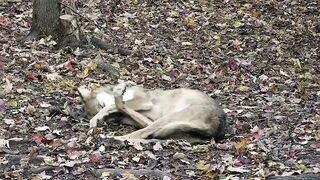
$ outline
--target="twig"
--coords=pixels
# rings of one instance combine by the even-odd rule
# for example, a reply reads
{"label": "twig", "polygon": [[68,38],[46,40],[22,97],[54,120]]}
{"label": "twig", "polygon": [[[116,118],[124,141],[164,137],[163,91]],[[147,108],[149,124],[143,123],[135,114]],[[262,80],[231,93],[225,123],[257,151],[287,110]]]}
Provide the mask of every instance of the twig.
{"label": "twig", "polygon": [[87,21],[92,23],[97,27],[101,29],[105,29],[109,35],[110,35],[118,41],[121,39],[119,38],[110,31],[107,29],[106,29],[99,25],[94,21],[82,15],[75,10],[69,6],[62,3],[60,3],[62,6],[70,10],[76,14],[81,18],[85,19]]}
{"label": "twig", "polygon": [[55,169],[58,167],[50,166],[45,166],[36,168],[30,170],[31,173],[35,173],[36,174],[40,173],[44,171],[50,171]]}
{"label": "twig", "polygon": [[171,174],[161,171],[157,170],[141,169],[137,170],[129,169],[119,169],[106,168],[102,169],[98,169],[92,170],[96,175],[100,175],[105,172],[109,172],[112,173],[112,176],[119,176],[127,172],[128,173],[133,174],[133,175],[138,177],[140,176],[157,177],[158,179],[162,179],[166,176],[170,178],[174,178],[173,177]]}

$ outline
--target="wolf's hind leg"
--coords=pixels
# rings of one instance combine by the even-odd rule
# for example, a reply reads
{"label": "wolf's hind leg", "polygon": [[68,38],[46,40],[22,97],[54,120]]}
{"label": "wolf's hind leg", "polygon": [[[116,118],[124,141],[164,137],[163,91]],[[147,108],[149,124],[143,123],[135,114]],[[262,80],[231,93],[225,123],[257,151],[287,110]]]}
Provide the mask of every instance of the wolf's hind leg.
{"label": "wolf's hind leg", "polygon": [[[123,138],[132,139],[136,139],[157,138],[169,138],[179,133],[192,133],[201,135],[203,137],[212,137],[214,134],[216,125],[215,124],[212,130],[212,122],[207,121],[211,116],[210,111],[199,111],[199,107],[204,108],[201,106],[195,106],[184,109],[178,112],[172,113],[161,118],[157,120],[148,126],[142,129],[138,130],[126,135],[122,136]],[[218,126],[219,122],[214,122]]]}

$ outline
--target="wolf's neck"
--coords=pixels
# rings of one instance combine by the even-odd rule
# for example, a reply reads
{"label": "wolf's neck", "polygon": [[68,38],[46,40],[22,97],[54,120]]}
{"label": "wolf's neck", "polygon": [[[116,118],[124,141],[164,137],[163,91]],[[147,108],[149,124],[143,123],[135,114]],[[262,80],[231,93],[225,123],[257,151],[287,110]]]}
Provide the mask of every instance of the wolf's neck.
{"label": "wolf's neck", "polygon": [[[114,95],[106,92],[101,92],[97,94],[97,97],[96,97],[99,102],[99,104],[104,104],[104,106],[111,106],[115,104]],[[124,93],[123,97],[123,101],[128,101],[134,98],[134,91],[129,89]]]}

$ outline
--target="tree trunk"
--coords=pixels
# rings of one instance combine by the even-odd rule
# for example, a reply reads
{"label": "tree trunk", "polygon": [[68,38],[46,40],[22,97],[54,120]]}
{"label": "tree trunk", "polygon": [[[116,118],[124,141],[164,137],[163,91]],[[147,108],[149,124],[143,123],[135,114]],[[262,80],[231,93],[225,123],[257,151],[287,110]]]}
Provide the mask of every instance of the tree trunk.
{"label": "tree trunk", "polygon": [[[86,44],[91,44],[99,48],[116,53],[123,55],[128,55],[132,52],[124,48],[117,47],[106,42],[93,36],[89,37],[85,37],[85,35],[80,29],[77,22],[76,18],[69,14],[61,15],[61,5],[60,0],[33,0],[33,6],[32,23],[31,28],[29,33],[26,37],[22,39],[23,42],[35,40],[46,37],[51,35],[53,40],[57,42],[56,48],[58,49],[67,46],[77,47]],[[68,8],[69,8],[67,12],[72,13],[72,8],[74,12],[75,5],[74,4],[75,1],[73,0]]]}
{"label": "tree trunk", "polygon": [[53,39],[57,42],[60,42],[64,34],[61,22],[59,18],[60,16],[60,4],[59,0],[33,0],[33,7],[32,22],[32,26],[28,35],[23,41],[27,41],[41,38],[42,37],[51,35]]}

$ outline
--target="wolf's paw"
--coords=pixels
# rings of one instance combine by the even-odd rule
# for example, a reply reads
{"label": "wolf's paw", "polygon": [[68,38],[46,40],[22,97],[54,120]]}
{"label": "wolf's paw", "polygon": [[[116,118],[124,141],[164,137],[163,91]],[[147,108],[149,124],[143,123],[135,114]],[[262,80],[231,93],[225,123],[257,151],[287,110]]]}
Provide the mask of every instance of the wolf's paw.
{"label": "wolf's paw", "polygon": [[94,118],[90,120],[90,128],[98,127],[97,126],[97,119],[94,119]]}
{"label": "wolf's paw", "polygon": [[118,97],[122,97],[126,89],[127,85],[126,83],[122,83],[118,84],[118,85],[114,87],[113,92],[114,96]]}

